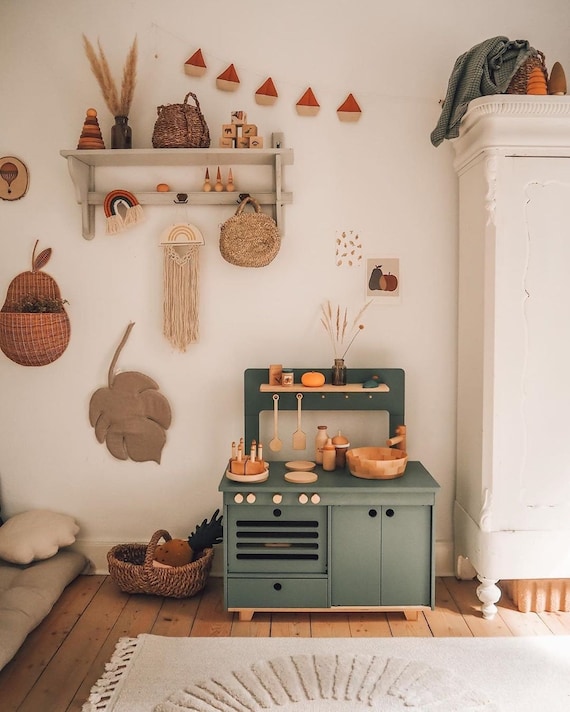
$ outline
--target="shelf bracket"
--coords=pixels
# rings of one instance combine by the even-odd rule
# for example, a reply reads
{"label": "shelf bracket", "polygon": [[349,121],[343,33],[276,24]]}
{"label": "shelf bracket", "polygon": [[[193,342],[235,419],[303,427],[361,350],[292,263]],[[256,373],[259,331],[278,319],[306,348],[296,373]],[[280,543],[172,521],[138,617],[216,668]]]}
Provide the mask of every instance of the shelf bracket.
{"label": "shelf bracket", "polygon": [[81,205],[82,229],[82,234],[84,238],[90,240],[94,238],[95,232],[95,206],[88,203],[88,193],[95,190],[94,171],[94,167],[83,162],[70,155],[67,160],[68,164],[68,169],[73,183],[75,187],[76,197],[76,201]]}

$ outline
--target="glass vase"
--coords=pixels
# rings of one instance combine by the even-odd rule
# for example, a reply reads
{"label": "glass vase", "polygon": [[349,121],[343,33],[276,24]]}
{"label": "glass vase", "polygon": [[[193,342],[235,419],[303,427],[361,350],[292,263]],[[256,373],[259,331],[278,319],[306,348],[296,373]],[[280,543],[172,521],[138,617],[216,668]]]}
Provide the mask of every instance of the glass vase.
{"label": "glass vase", "polygon": [[331,381],[332,385],[339,386],[346,385],[347,381],[347,370],[345,364],[344,359],[334,359],[334,363],[332,367],[331,376]]}
{"label": "glass vase", "polygon": [[128,117],[124,116],[115,116],[115,123],[111,129],[111,149],[132,149],[132,132],[131,128],[128,124]]}

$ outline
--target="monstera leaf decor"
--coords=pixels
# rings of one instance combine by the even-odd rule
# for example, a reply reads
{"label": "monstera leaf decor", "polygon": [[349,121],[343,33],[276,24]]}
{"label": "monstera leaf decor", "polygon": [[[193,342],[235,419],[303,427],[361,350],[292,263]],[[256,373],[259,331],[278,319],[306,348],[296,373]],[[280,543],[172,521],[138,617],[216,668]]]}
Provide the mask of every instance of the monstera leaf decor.
{"label": "monstera leaf decor", "polygon": [[110,453],[119,460],[129,459],[139,462],[152,460],[160,464],[162,450],[166,441],[166,432],[171,422],[171,410],[167,399],[159,392],[157,383],[149,377],[141,373],[132,371],[114,374],[114,369],[120,353],[127,340],[134,323],[130,323],[115,353],[109,368],[107,387],[99,388],[93,395],[90,402],[89,413],[90,424],[94,427],[97,440],[101,443],[105,442]]}

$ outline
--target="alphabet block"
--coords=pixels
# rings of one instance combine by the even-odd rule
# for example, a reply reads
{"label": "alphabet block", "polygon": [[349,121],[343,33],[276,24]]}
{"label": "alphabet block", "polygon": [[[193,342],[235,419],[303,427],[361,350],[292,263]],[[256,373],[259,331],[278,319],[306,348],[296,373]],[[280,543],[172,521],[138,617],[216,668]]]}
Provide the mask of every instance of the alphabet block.
{"label": "alphabet block", "polygon": [[242,135],[248,137],[257,136],[257,126],[253,124],[244,124],[242,128]]}
{"label": "alphabet block", "polygon": [[235,139],[223,136],[219,138],[219,147],[222,148],[233,148],[234,146],[234,140]]}
{"label": "alphabet block", "polygon": [[222,136],[227,137],[233,138],[237,137],[237,124],[222,124]]}

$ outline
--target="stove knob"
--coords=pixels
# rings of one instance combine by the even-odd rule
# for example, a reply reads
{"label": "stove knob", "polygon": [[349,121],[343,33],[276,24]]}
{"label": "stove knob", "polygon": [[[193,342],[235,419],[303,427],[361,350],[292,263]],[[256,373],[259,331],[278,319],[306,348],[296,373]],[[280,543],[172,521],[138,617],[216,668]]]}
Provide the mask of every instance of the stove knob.
{"label": "stove knob", "polygon": [[306,504],[309,500],[308,495],[303,493],[304,494],[300,494],[298,498],[299,503],[304,504]]}
{"label": "stove knob", "polygon": [[317,504],[320,503],[321,499],[319,494],[315,493],[311,495],[311,501],[313,504]]}
{"label": "stove knob", "polygon": [[240,504],[244,501],[244,497],[243,494],[239,493],[238,493],[234,495],[234,502],[238,504]]}
{"label": "stove knob", "polygon": [[273,503],[278,504],[279,504],[282,502],[283,498],[282,494],[277,493],[273,495],[272,499]]}
{"label": "stove knob", "polygon": [[251,504],[255,503],[256,499],[256,495],[253,493],[249,493],[246,498],[247,502],[250,504]]}

